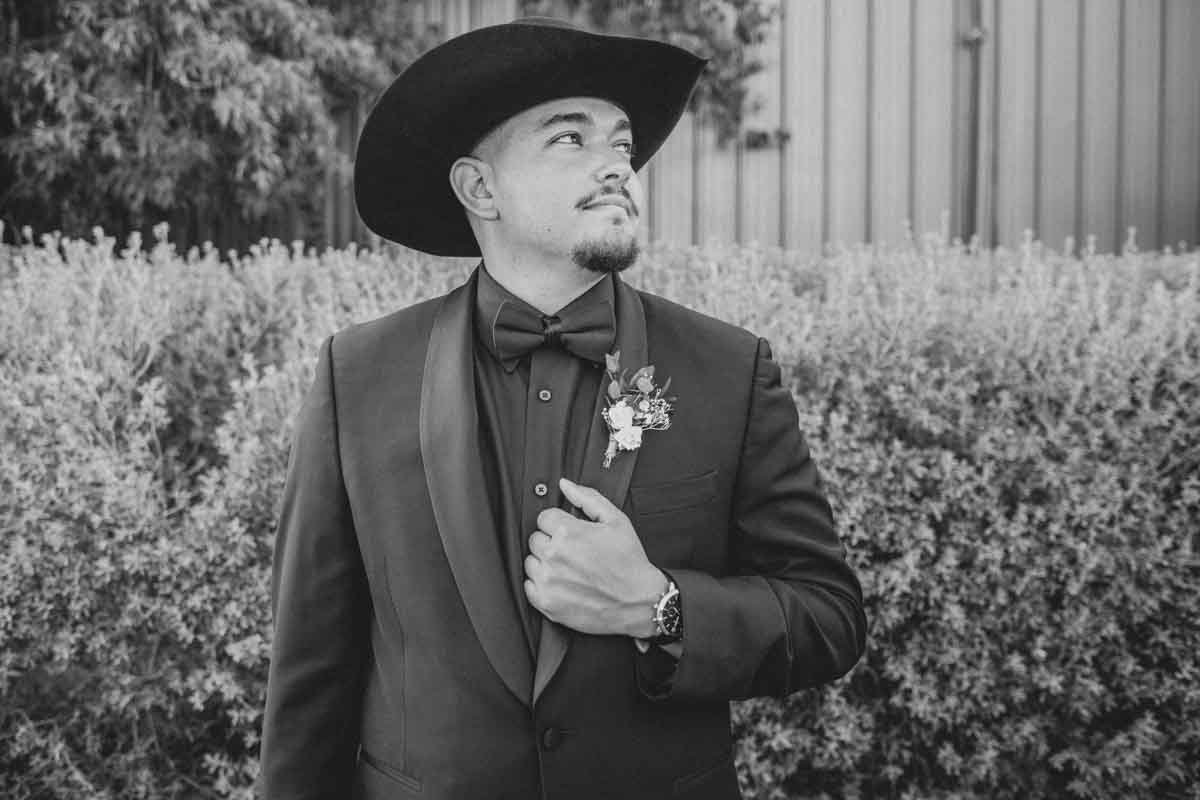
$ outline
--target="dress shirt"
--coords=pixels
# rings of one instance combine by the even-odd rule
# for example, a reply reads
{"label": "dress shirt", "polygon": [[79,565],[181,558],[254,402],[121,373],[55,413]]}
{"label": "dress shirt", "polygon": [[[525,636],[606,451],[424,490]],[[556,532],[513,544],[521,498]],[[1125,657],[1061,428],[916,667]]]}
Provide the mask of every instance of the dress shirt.
{"label": "dress shirt", "polygon": [[[529,603],[524,590],[524,560],[528,553],[528,538],[537,528],[537,515],[544,509],[556,506],[572,512],[573,508],[557,487],[560,476],[578,480],[593,413],[600,413],[595,401],[605,373],[604,364],[575,356],[560,347],[541,345],[515,361],[502,362],[495,349],[492,327],[502,303],[509,302],[532,308],[498,283],[481,263],[477,282],[475,312],[475,370],[480,443],[486,483],[513,594],[522,618],[535,660],[542,615]],[[677,659],[659,647],[651,647],[645,654],[635,649],[636,665],[647,686],[666,687],[674,671]],[[615,292],[612,277],[606,276],[555,314],[566,322],[586,307],[594,313],[594,305],[605,303],[613,310]]]}

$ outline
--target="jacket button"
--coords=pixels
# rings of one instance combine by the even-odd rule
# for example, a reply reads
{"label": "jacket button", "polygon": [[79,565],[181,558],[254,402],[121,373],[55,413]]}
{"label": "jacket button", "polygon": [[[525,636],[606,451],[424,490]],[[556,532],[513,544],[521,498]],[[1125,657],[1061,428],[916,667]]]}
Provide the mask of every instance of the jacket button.
{"label": "jacket button", "polygon": [[562,732],[557,728],[553,727],[549,727],[543,730],[542,739],[542,745],[544,750],[551,751],[558,747],[562,740]]}
{"label": "jacket button", "polygon": [[534,487],[534,492],[538,497],[542,497],[546,496],[548,492],[548,486],[544,483],[537,483]]}
{"label": "jacket button", "polygon": [[543,402],[549,402],[552,398],[552,392],[548,389],[541,389],[538,393],[538,398]]}

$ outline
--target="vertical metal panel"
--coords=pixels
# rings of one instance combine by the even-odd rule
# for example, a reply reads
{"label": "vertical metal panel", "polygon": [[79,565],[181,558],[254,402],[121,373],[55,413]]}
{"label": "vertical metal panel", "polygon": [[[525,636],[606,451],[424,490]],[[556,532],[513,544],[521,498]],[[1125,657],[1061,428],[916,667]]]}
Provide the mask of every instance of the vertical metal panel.
{"label": "vertical metal panel", "polygon": [[466,33],[470,28],[470,15],[469,0],[443,0],[443,13],[446,25],[446,39]]}
{"label": "vertical metal panel", "polygon": [[1156,245],[1158,237],[1158,168],[1159,128],[1162,110],[1161,97],[1162,85],[1160,47],[1162,0],[1125,0],[1122,41],[1121,107],[1120,111],[1121,145],[1119,222],[1121,229],[1136,228],[1139,247],[1145,249]]}
{"label": "vertical metal panel", "polygon": [[951,165],[954,148],[954,118],[951,110],[954,87],[954,59],[956,44],[954,24],[954,0],[912,0],[912,66],[913,84],[912,91],[910,204],[912,227],[915,235],[942,230],[941,215],[952,207]]}
{"label": "vertical metal panel", "polygon": [[912,132],[913,87],[911,83],[914,54],[911,3],[894,0],[872,0],[871,33],[873,56],[873,76],[871,81],[870,162],[872,166],[868,194],[870,213],[870,239],[894,244],[904,239],[906,223],[911,223],[912,216],[909,204],[911,173],[910,139]]}
{"label": "vertical metal panel", "polygon": [[1163,147],[1161,153],[1162,190],[1161,201],[1162,237],[1160,245],[1175,247],[1182,241],[1193,245],[1200,244],[1200,50],[1197,46],[1197,37],[1200,33],[1200,3],[1195,0],[1167,0],[1164,12],[1165,40],[1163,50],[1165,67]]}
{"label": "vertical metal panel", "polygon": [[1119,156],[1120,17],[1121,0],[1086,0],[1081,9],[1083,44],[1081,67],[1082,87],[1082,115],[1079,127],[1079,138],[1081,169],[1079,199],[1082,237],[1095,236],[1095,246],[1099,252],[1113,252],[1120,243],[1116,211]]}
{"label": "vertical metal panel", "polygon": [[790,137],[784,146],[783,175],[783,220],[782,243],[784,247],[819,252],[823,244],[823,191],[824,135],[825,4],[825,0],[790,0],[782,5],[783,47],[786,70],[783,86],[783,124]]}
{"label": "vertical metal panel", "polygon": [[446,33],[445,10],[445,0],[424,0],[424,19],[427,24],[438,25],[444,37]]}
{"label": "vertical metal panel", "polygon": [[692,211],[693,204],[705,201],[693,188],[693,135],[694,115],[687,111],[647,168],[654,174],[652,194],[648,198],[654,225],[654,238],[683,245],[693,244]]}
{"label": "vertical metal panel", "polygon": [[1037,79],[1036,56],[1037,4],[1028,0],[996,4],[994,51],[996,73],[994,209],[996,244],[1012,246],[1020,241],[1024,231],[1034,227],[1035,182],[1034,177]]}
{"label": "vertical metal panel", "polygon": [[1037,180],[1037,234],[1049,247],[1061,249],[1067,236],[1077,238],[1076,215],[1078,171],[1078,136],[1077,115],[1079,108],[1080,13],[1079,0],[1042,0],[1038,34],[1039,103],[1038,144],[1035,165]]}
{"label": "vertical metal panel", "polygon": [[517,0],[476,0],[479,4],[479,19],[478,26],[483,27],[502,23],[516,19],[518,10],[517,5]]}
{"label": "vertical metal panel", "polygon": [[741,162],[742,171],[739,186],[741,216],[740,235],[743,242],[756,242],[766,245],[776,245],[780,241],[779,210],[781,199],[781,170],[780,152],[775,134],[782,124],[780,106],[781,84],[781,32],[778,25],[773,25],[763,43],[748,48],[747,56],[761,60],[764,69],[746,81],[749,94],[762,103],[761,108],[746,118],[744,127],[748,130],[765,132],[771,137],[765,147],[752,148],[743,147]]}
{"label": "vertical metal panel", "polygon": [[828,84],[827,155],[829,182],[827,186],[828,220],[827,239],[835,243],[852,244],[865,240],[866,227],[868,167],[867,129],[868,52],[868,0],[839,0],[828,5],[830,37],[828,42],[830,67]]}
{"label": "vertical metal panel", "polygon": [[988,246],[996,240],[996,222],[994,214],[996,159],[995,137],[996,95],[996,59],[995,54],[998,23],[994,0],[956,0],[953,7],[951,40],[954,94],[950,110],[953,128],[951,175],[951,204],[948,224],[949,234],[965,241],[976,236]]}
{"label": "vertical metal panel", "polygon": [[694,149],[697,162],[694,172],[696,191],[692,201],[698,203],[696,236],[701,245],[713,237],[722,241],[735,241],[737,236],[736,223],[737,210],[736,179],[736,155],[731,142],[719,148],[715,128],[710,124],[699,124]]}

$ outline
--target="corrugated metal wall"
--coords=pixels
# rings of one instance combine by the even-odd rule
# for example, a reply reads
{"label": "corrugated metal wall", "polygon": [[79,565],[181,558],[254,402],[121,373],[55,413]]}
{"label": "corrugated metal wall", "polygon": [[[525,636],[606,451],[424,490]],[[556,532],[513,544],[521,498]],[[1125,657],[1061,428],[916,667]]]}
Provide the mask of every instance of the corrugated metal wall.
{"label": "corrugated metal wall", "polygon": [[[781,0],[779,23],[755,53],[767,66],[750,84],[764,106],[746,120],[746,129],[785,135],[765,137],[768,147],[717,146],[715,133],[687,115],[642,175],[651,198],[642,233],[649,239],[700,244],[712,237],[816,251],[825,243],[902,240],[908,223],[917,234],[932,231],[965,238],[977,232],[987,244],[1017,245],[1027,228],[1056,250],[1071,236],[1080,246],[1091,233],[1099,251],[1119,250],[1131,225],[1143,250],[1200,239],[1200,0]],[[447,36],[515,17],[517,0],[427,0],[418,6],[425,20],[440,23]],[[369,238],[355,216],[347,185],[329,182],[327,230],[333,242]],[[351,153],[362,112],[343,118],[342,142]]]}

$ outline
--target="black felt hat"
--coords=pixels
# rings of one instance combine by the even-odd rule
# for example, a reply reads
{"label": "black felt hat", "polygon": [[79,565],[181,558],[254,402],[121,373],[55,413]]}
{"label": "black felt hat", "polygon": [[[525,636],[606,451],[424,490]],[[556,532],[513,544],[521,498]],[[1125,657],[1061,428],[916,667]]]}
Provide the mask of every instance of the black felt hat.
{"label": "black felt hat", "polygon": [[417,250],[444,256],[479,256],[480,251],[461,204],[451,189],[448,172],[455,159],[466,154],[488,132],[515,114],[552,99],[575,96],[601,97],[621,106],[631,121],[637,151],[631,162],[636,171],[658,150],[680,118],[706,61],[677,46],[647,39],[591,33],[560,20],[534,17],[477,29],[449,40],[422,55],[392,82],[370,112],[359,138],[354,169],[354,194],[359,214],[370,229],[381,236]]}

